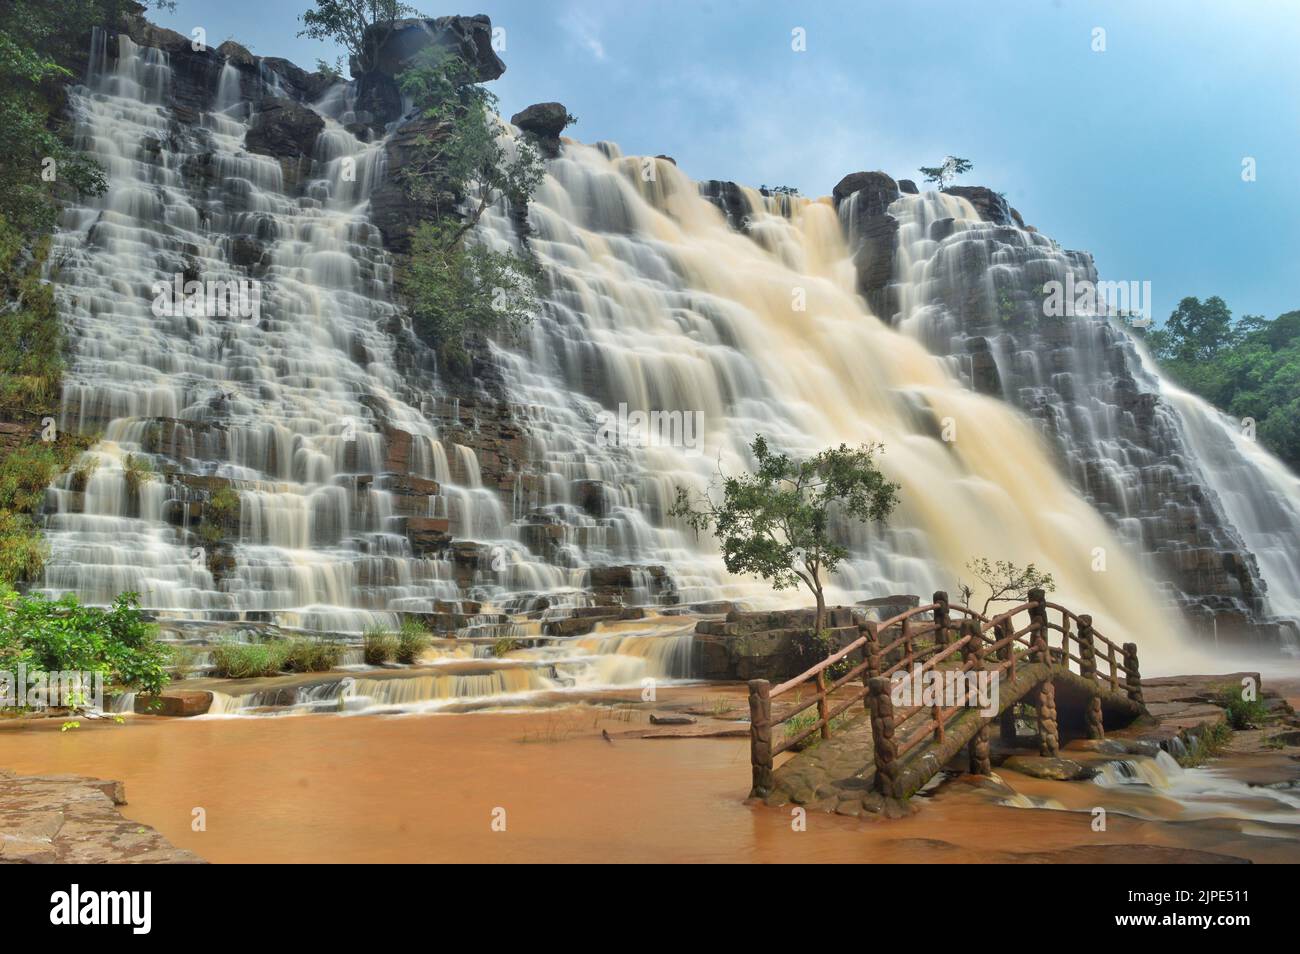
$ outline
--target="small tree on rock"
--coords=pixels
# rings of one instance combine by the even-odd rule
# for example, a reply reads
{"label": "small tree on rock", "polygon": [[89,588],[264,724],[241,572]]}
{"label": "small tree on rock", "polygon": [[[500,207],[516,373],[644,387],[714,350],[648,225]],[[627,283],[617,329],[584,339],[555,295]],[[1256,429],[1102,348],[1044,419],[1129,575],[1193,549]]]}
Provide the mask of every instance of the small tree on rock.
{"label": "small tree on rock", "polygon": [[693,500],[687,490],[679,487],[671,515],[684,518],[697,532],[710,529],[721,544],[724,563],[729,572],[759,575],[778,590],[805,585],[816,600],[815,633],[821,634],[825,625],[824,579],[849,553],[832,530],[832,517],[863,521],[884,521],[898,504],[898,485],[889,482],[876,466],[874,456],[881,446],[877,444],[854,449],[842,444],[804,460],[773,452],[761,434],[749,445],[757,466],[754,474],[721,477],[721,501],[713,497],[714,485]]}
{"label": "small tree on rock", "polygon": [[927,183],[933,184],[940,191],[946,188],[957,176],[968,173],[974,165],[968,160],[950,155],[946,157],[943,163],[936,167],[920,167],[919,171],[923,174]]}
{"label": "small tree on rock", "polygon": [[354,58],[361,73],[369,72],[375,65],[378,53],[395,28],[396,21],[416,13],[413,8],[397,0],[315,0],[315,9],[307,10],[300,18],[305,27],[296,35],[318,40],[331,40],[344,46]]}

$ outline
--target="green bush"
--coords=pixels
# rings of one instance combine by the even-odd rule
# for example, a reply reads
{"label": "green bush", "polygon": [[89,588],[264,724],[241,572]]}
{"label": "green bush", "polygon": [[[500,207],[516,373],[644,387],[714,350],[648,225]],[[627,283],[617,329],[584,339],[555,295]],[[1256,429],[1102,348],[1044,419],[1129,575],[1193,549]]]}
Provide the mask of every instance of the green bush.
{"label": "green bush", "polygon": [[229,641],[216,644],[212,650],[212,661],[215,675],[227,678],[246,678],[277,675],[286,664],[288,644],[282,641],[247,643]]}
{"label": "green bush", "polygon": [[384,629],[372,629],[365,633],[363,641],[363,657],[365,662],[370,665],[379,665],[392,660],[396,658],[400,647],[399,636]]}
{"label": "green bush", "polygon": [[110,609],[83,606],[72,594],[55,601],[39,596],[22,596],[0,585],[0,669],[12,672],[22,663],[30,670],[102,672],[107,687],[157,694],[170,680],[165,667],[170,657],[168,648],[156,640],[155,627],[146,621],[138,606],[137,594],[121,593]]}
{"label": "green bush", "polygon": [[291,672],[318,672],[333,669],[341,660],[345,649],[341,644],[324,639],[302,637],[289,640],[285,648],[283,668]]}
{"label": "green bush", "polygon": [[1243,698],[1240,690],[1234,688],[1220,693],[1216,702],[1225,709],[1228,722],[1232,729],[1239,730],[1259,727],[1268,719],[1268,708],[1259,700],[1247,700]]}
{"label": "green bush", "polygon": [[431,645],[432,637],[426,628],[417,621],[412,619],[405,619],[397,635],[398,644],[395,655],[398,662],[412,664],[418,661],[421,656]]}

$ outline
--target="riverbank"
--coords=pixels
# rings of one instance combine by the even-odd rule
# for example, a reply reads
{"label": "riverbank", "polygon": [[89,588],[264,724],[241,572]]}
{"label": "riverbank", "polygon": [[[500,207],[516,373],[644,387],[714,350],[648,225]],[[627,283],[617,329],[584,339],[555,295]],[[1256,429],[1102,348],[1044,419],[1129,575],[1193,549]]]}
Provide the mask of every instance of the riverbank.
{"label": "riverbank", "polygon": [[[1101,785],[1093,781],[1053,782],[997,770],[1014,795],[961,778],[951,779],[919,800],[920,812],[902,820],[860,819],[808,812],[804,831],[789,811],[744,804],[749,774],[747,737],[698,737],[712,723],[738,723],[744,716],[743,686],[690,685],[661,688],[653,706],[626,691],[548,708],[397,716],[308,714],[274,717],[129,718],[125,724],[88,723],[73,732],[35,723],[3,732],[4,764],[20,774],[76,773],[124,780],[131,797],[123,817],[155,829],[176,846],[214,862],[408,862],[525,861],[720,862],[1217,861],[1294,862],[1300,859],[1300,826],[1285,824],[1286,796],[1300,781],[1300,763],[1283,752],[1242,752],[1187,772],[1134,758],[1148,777]],[[651,714],[698,712],[694,726],[654,725]],[[1106,831],[1093,831],[1093,807],[1107,807]],[[1272,787],[1250,788],[1250,772]],[[202,809],[203,830],[194,830],[195,809]],[[1159,791],[1161,772],[1171,789]]]}

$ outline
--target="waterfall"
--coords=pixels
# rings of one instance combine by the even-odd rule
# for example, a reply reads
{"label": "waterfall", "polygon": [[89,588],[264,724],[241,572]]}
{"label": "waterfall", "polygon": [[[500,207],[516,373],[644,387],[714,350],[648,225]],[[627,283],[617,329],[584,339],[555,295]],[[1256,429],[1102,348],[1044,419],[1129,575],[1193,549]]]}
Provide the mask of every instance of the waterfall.
{"label": "waterfall", "polygon": [[[1141,641],[1145,662],[1168,663],[1187,651],[1160,602],[1151,567],[1129,525],[1108,515],[1006,393],[976,393],[960,361],[932,346],[944,319],[926,310],[944,276],[929,226],[939,218],[968,230],[971,206],[958,197],[904,198],[899,287],[906,318],[896,327],[863,304],[847,232],[832,203],[736,190],[729,215],[669,160],[623,156],[614,145],[565,143],[529,206],[526,245],[544,269],[542,308],[520,338],[492,345],[512,420],[526,434],[508,491],[484,482],[485,459],[452,435],[481,423],[393,333],[403,320],[393,300],[394,263],[370,217],[369,195],[387,176],[385,141],[356,138],[349,89],[335,83],[314,108],[325,125],[299,178],[284,163],[244,148],[254,111],[238,108],[241,84],[288,96],[278,75],[260,60],[255,76],[221,68],[198,123],[179,124],[168,108],[169,55],[116,36],[116,57],[96,48],[87,82],[69,91],[77,141],[107,169],[109,192],[66,209],[52,254],[59,303],[73,344],[61,407],[62,427],[102,433],[100,442],[49,492],[47,528],[51,550],[42,589],[102,603],[129,589],[160,615],[225,622],[258,613],[285,626],[353,633],[469,595],[501,605],[526,605],[540,592],[583,606],[594,568],[628,564],[630,599],[646,603],[665,590],[684,603],[730,597],[769,607],[807,600],[725,572],[713,543],[665,515],[679,485],[702,487],[718,472],[744,469],[755,433],[796,454],[834,444],[883,443],[882,469],[902,486],[900,509],[885,527],[841,526],[852,553],[829,583],[833,602],[954,588],[962,565],[975,556],[1035,563],[1055,574],[1058,601],[1091,613],[1110,639]],[[155,285],[170,287],[178,275],[259,284],[260,315],[155,314]],[[223,564],[197,534],[201,501],[223,486],[238,494],[238,525]],[[404,528],[412,518],[447,519],[453,539],[482,549],[417,552]],[[1296,566],[1282,536],[1265,521],[1246,529],[1270,578]],[[681,648],[629,641],[617,653],[621,684],[632,664],[682,669]],[[476,228],[475,240],[523,251],[517,219],[499,202]],[[1080,265],[1042,236],[1023,231],[1017,241],[1049,263],[1034,275]],[[640,414],[668,422],[669,440],[645,440],[608,430]],[[1074,424],[1105,440],[1119,424],[1084,402],[1070,411]],[[1295,488],[1276,475],[1269,486],[1294,513]],[[1077,351],[1086,361],[1098,332],[1080,324]],[[1032,363],[1032,355],[1001,351],[999,364]],[[430,485],[412,495],[399,484],[410,477]],[[1291,597],[1283,586],[1272,591],[1279,613]],[[464,693],[430,684],[429,698]],[[1015,263],[987,261],[991,274]],[[435,403],[454,409],[435,421]]]}

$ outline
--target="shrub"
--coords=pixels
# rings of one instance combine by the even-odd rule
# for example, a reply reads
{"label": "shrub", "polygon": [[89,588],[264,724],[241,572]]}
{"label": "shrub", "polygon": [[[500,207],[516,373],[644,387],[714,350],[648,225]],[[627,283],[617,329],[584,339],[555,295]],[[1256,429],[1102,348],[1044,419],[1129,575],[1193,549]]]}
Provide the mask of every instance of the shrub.
{"label": "shrub", "polygon": [[1238,730],[1256,728],[1263,724],[1268,716],[1268,708],[1259,700],[1247,700],[1243,698],[1240,690],[1236,688],[1220,692],[1217,699],[1217,704],[1225,708],[1227,720],[1232,729]]}
{"label": "shrub", "polygon": [[366,632],[363,641],[363,657],[365,662],[370,665],[380,665],[396,658],[399,650],[400,642],[398,635],[384,629],[373,629]]}
{"label": "shrub", "polygon": [[495,641],[492,647],[492,654],[496,657],[502,657],[513,651],[521,647],[520,641],[508,636],[502,636]]}
{"label": "shrub", "polygon": [[125,459],[123,467],[125,482],[130,492],[137,493],[142,485],[154,477],[154,471],[151,463],[148,458],[132,454]]}
{"label": "shrub", "polygon": [[296,638],[290,640],[285,647],[284,669],[291,672],[316,672],[330,670],[339,663],[343,656],[344,648],[341,644],[328,640],[317,638]]}
{"label": "shrub", "polygon": [[212,659],[215,675],[228,678],[245,678],[276,675],[283,669],[287,655],[287,643],[274,641],[250,643],[227,641],[216,644],[212,651]]}
{"label": "shrub", "polygon": [[107,687],[157,693],[170,681],[165,667],[171,654],[167,647],[156,641],[155,628],[140,612],[136,593],[121,593],[110,609],[82,606],[73,594],[55,601],[38,595],[22,596],[0,585],[0,669],[12,672],[22,663],[30,670],[101,672]]}
{"label": "shrub", "polygon": [[398,662],[412,664],[418,661],[421,656],[431,645],[432,637],[425,627],[415,620],[411,619],[405,619],[397,635],[398,644],[395,655]]}

